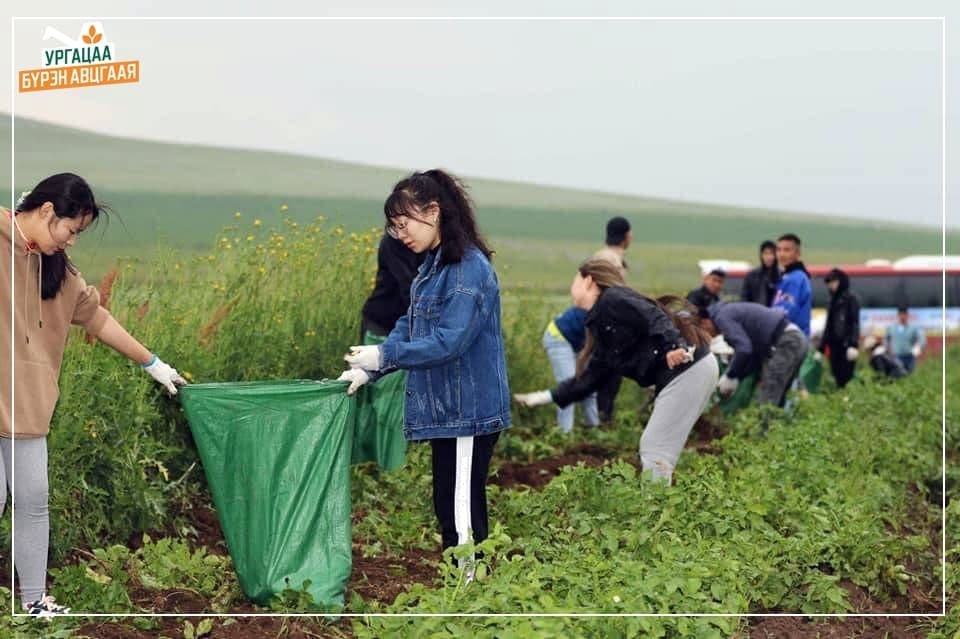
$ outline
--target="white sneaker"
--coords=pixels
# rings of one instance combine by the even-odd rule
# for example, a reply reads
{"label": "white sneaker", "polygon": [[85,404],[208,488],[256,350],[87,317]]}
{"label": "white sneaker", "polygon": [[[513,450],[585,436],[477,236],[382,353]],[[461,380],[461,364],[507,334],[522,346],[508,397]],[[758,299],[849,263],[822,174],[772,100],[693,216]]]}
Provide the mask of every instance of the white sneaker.
{"label": "white sneaker", "polygon": [[60,614],[66,614],[70,613],[70,608],[56,604],[54,597],[47,595],[43,595],[39,600],[25,604],[24,608],[27,613],[39,617],[51,617]]}

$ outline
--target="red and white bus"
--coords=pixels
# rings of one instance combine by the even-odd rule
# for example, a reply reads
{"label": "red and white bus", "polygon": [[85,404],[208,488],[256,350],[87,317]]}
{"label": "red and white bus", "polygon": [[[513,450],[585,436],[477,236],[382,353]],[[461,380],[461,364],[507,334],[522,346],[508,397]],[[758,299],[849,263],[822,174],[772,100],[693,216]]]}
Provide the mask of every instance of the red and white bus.
{"label": "red and white bus", "polygon": [[[811,331],[814,338],[823,332],[830,294],[822,278],[834,267],[844,270],[850,276],[850,289],[859,299],[861,306],[861,336],[874,335],[885,336],[886,328],[897,322],[897,307],[908,306],[910,313],[910,321],[926,331],[929,351],[940,351],[945,309],[945,324],[948,341],[960,341],[960,256],[911,256],[896,261],[872,260],[865,264],[845,265],[806,265],[810,274],[813,293],[813,307]],[[703,273],[718,267],[725,269],[727,275],[722,295],[724,299],[739,299],[743,280],[747,272],[756,265],[719,260],[702,260],[700,266]],[[944,309],[943,294],[945,276],[946,304]]]}

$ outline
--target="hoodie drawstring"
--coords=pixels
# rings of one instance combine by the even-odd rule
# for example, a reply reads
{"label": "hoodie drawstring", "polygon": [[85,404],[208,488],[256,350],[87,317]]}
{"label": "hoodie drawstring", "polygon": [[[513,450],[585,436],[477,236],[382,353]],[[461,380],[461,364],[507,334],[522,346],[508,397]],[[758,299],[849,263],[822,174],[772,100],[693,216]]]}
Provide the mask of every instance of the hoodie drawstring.
{"label": "hoodie drawstring", "polygon": [[39,312],[38,327],[42,330],[43,324],[42,286],[42,267],[43,261],[42,256],[38,255],[38,287],[37,292],[38,298],[38,306]]}
{"label": "hoodie drawstring", "polygon": [[[29,294],[28,290],[29,278],[29,264],[30,258],[34,253],[33,249],[34,243],[28,240],[14,217],[13,223],[24,242],[25,246],[25,256],[27,263],[24,278],[24,298],[25,320],[26,328],[25,335],[26,343],[29,343]],[[38,275],[37,279],[38,285],[37,293],[39,317],[38,322],[38,327],[42,329],[42,266],[43,260],[39,253],[37,253],[38,261]]]}
{"label": "hoodie drawstring", "polygon": [[25,333],[26,343],[29,344],[29,311],[28,296],[29,274],[29,266],[30,254],[28,251],[25,256],[27,263],[27,267],[25,271],[23,287],[24,291]]}

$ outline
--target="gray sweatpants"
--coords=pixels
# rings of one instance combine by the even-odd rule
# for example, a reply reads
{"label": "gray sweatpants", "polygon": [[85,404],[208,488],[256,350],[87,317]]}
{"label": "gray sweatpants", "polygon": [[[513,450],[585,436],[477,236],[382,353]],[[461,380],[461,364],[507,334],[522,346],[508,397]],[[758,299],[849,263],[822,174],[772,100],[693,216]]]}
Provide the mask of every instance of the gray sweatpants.
{"label": "gray sweatpants", "polygon": [[773,347],[763,366],[756,401],[758,405],[770,404],[782,407],[789,387],[799,371],[807,350],[807,339],[803,332],[795,325],[790,323]]}
{"label": "gray sweatpants", "polygon": [[0,438],[0,464],[6,481],[0,481],[0,514],[4,510],[7,494],[7,487],[13,484],[12,448],[16,448],[16,480],[15,484],[13,533],[14,539],[14,564],[19,578],[21,599],[24,604],[40,599],[45,590],[49,541],[48,485],[47,464],[47,442],[45,438],[21,439]]}
{"label": "gray sweatpants", "polygon": [[698,418],[703,412],[718,382],[719,370],[716,357],[708,355],[675,378],[657,395],[651,416],[640,439],[640,456],[644,473],[650,471],[653,478],[671,483],[672,473],[689,434]]}

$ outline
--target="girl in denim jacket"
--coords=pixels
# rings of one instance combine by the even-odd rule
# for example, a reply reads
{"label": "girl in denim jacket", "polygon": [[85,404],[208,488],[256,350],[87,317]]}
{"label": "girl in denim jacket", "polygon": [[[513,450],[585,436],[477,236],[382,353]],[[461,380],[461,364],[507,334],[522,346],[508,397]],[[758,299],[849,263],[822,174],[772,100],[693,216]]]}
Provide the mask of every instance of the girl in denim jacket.
{"label": "girl in denim jacket", "polygon": [[478,232],[471,203],[460,180],[438,169],[415,174],[397,183],[384,205],[387,232],[418,254],[427,253],[411,286],[409,308],[382,345],[354,346],[344,358],[351,367],[339,379],[350,382],[347,392],[352,395],[361,385],[397,369],[408,370],[404,411],[404,432],[407,440],[430,440],[432,452],[433,497],[444,549],[470,541],[479,543],[489,535],[485,488],[491,455],[500,432],[510,426],[510,403],[505,362],[498,280],[490,262],[491,252]]}

